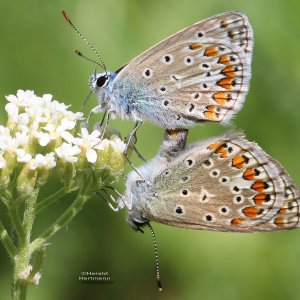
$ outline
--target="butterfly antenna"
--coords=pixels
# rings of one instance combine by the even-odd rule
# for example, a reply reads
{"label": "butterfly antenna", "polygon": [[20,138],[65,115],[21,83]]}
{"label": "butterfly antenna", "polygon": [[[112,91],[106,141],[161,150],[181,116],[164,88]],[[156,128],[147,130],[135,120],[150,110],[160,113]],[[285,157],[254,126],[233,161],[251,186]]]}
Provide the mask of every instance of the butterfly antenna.
{"label": "butterfly antenna", "polygon": [[101,68],[102,67],[106,73],[107,75],[107,70],[103,60],[102,59],[96,50],[92,45],[81,33],[75,26],[70,19],[66,12],[66,11],[63,10],[61,11],[64,18],[71,26],[76,32],[90,48],[95,54],[102,64]]}
{"label": "butterfly antenna", "polygon": [[76,54],[81,57],[88,61],[93,63],[96,64],[102,68],[104,67],[99,63],[94,60],[93,60],[82,54],[83,53],[78,50],[75,50],[75,54]]}
{"label": "butterfly antenna", "polygon": [[158,250],[156,238],[154,231],[150,223],[146,223],[148,226],[152,235],[154,245],[155,259],[155,266],[156,276],[158,287],[158,289],[161,293],[162,289],[162,285],[160,279],[159,263],[158,256]]}

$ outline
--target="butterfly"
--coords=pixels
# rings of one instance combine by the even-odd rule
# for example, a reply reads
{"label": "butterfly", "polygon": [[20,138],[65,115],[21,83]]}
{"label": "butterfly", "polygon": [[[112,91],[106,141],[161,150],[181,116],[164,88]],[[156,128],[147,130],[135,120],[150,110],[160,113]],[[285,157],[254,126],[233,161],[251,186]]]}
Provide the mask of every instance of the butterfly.
{"label": "butterfly", "polygon": [[[199,22],[174,34],[136,57],[127,64],[115,72],[107,71],[103,63],[104,72],[93,74],[90,78],[90,89],[96,93],[99,103],[91,112],[98,112],[105,110],[111,115],[136,121],[136,128],[145,120],[167,129],[183,128],[204,122],[219,122],[226,125],[230,120],[241,108],[248,91],[251,74],[251,63],[253,48],[253,31],[246,15],[239,12],[226,12]],[[94,52],[95,50],[78,31],[63,10],[64,17],[84,40],[88,43]]]}
{"label": "butterfly", "polygon": [[128,212],[127,219],[130,226],[136,230],[151,221],[179,227],[220,231],[244,232],[271,231],[285,230],[299,227],[299,210],[300,192],[288,174],[280,164],[265,152],[255,143],[246,140],[241,132],[230,132],[186,147],[186,140],[187,130],[168,130],[158,153],[150,162],[138,169],[146,181],[142,181],[138,175],[133,171],[129,174],[126,184],[126,190],[124,198],[119,203],[120,208],[126,207]]}

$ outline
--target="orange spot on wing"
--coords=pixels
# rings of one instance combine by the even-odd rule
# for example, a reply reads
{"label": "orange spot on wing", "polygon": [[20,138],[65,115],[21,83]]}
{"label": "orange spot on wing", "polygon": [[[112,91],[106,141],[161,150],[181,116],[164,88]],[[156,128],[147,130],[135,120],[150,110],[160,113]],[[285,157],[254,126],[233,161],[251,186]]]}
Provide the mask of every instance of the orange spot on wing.
{"label": "orange spot on wing", "polygon": [[285,222],[284,218],[278,217],[277,216],[274,220],[274,224],[279,227],[283,227],[285,223]]}
{"label": "orange spot on wing", "polygon": [[264,204],[264,202],[266,199],[267,195],[264,193],[259,193],[261,194],[257,194],[254,198],[254,200],[255,204],[260,205]]}
{"label": "orange spot on wing", "polygon": [[202,48],[203,46],[202,45],[197,43],[194,43],[192,44],[188,47],[192,50],[198,50]]}
{"label": "orange spot on wing", "polygon": [[231,65],[232,66],[228,66],[221,71],[221,73],[228,77],[232,78],[236,76],[235,72],[233,71],[235,71],[235,67]]}
{"label": "orange spot on wing", "polygon": [[210,105],[206,107],[208,110],[209,111],[205,111],[204,114],[209,120],[213,121],[217,121],[218,119],[218,115],[215,111],[215,106],[211,105]]}
{"label": "orange spot on wing", "polygon": [[230,61],[228,55],[223,55],[223,57],[222,55],[218,61],[218,63],[220,63],[226,65],[230,64]]}
{"label": "orange spot on wing", "polygon": [[227,90],[232,90],[232,85],[233,79],[228,77],[227,77],[225,78],[224,78],[218,81],[217,84],[218,85],[226,89]]}
{"label": "orange spot on wing", "polygon": [[217,121],[217,117],[215,113],[209,111],[205,111],[204,114],[207,118],[208,119],[213,121]]}
{"label": "orange spot on wing", "polygon": [[260,193],[262,193],[264,191],[265,187],[265,183],[261,180],[258,180],[250,187]]}
{"label": "orange spot on wing", "polygon": [[241,224],[244,220],[245,219],[239,218],[234,218],[236,219],[232,219],[231,222],[232,225],[237,225]]}
{"label": "orange spot on wing", "polygon": [[232,159],[232,165],[237,168],[240,169],[244,167],[245,162],[245,158],[243,156],[237,155]]}
{"label": "orange spot on wing", "polygon": [[284,214],[287,213],[287,208],[283,207],[281,207],[278,213],[280,214]]}
{"label": "orange spot on wing", "polygon": [[226,158],[228,155],[228,153],[226,149],[222,146],[220,146],[220,147],[216,149],[215,153],[218,154],[218,153],[222,155],[221,156],[222,158]]}
{"label": "orange spot on wing", "polygon": [[212,97],[213,97],[213,98],[219,105],[224,106],[226,103],[228,98],[228,94],[225,92],[216,92],[218,93],[214,93]]}
{"label": "orange spot on wing", "polygon": [[210,47],[209,47],[205,50],[204,55],[207,56],[217,56],[219,53],[217,49],[215,48],[217,47],[212,46]]}
{"label": "orange spot on wing", "polygon": [[242,210],[244,214],[248,217],[253,218],[257,217],[261,212],[262,210],[254,206],[250,206],[252,207],[247,207]]}
{"label": "orange spot on wing", "polygon": [[246,170],[243,174],[243,178],[247,180],[255,180],[255,173],[253,168],[250,168]]}
{"label": "orange spot on wing", "polygon": [[211,150],[218,148],[221,144],[222,143],[216,142],[211,144],[207,147],[210,151]]}

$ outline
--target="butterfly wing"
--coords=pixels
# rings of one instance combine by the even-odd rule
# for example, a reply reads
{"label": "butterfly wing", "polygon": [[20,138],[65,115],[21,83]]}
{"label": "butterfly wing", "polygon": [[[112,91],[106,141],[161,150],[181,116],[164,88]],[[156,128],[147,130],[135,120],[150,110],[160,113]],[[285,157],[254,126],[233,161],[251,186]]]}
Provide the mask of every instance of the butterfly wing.
{"label": "butterfly wing", "polygon": [[221,14],[200,22],[175,34],[146,51],[133,60],[120,71],[115,79],[113,89],[129,96],[131,92],[129,87],[135,89],[134,96],[134,104],[133,108],[145,118],[152,120],[157,117],[156,121],[168,128],[171,122],[172,128],[182,127],[196,122],[209,121],[215,121],[227,123],[230,119],[241,107],[247,94],[251,72],[251,63],[253,44],[253,33],[247,17],[241,13],[235,12]]}
{"label": "butterfly wing", "polygon": [[162,223],[182,227],[223,231],[270,231],[288,229],[299,226],[299,203],[300,199],[299,192],[282,166],[263,151],[257,144],[247,141],[241,134],[229,133],[218,138],[193,145],[188,148],[153,179],[153,184],[148,195],[152,195],[151,201],[147,202],[146,218]]}

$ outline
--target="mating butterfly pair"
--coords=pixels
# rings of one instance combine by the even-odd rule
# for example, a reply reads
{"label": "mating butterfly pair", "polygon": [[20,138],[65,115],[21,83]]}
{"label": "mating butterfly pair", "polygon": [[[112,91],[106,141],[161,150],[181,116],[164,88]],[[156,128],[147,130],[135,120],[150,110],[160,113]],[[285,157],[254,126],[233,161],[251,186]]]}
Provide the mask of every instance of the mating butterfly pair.
{"label": "mating butterfly pair", "polygon": [[[253,42],[253,31],[246,16],[238,12],[228,12],[209,18],[179,32],[142,53],[116,72],[109,72],[103,63],[104,72],[91,75],[90,80],[90,87],[97,95],[99,103],[92,112],[107,111],[107,125],[110,114],[136,121],[136,126],[130,137],[131,138],[143,121],[149,121],[159,126],[167,128],[164,140],[156,157],[145,165],[130,173],[127,180],[125,195],[119,199],[117,210],[127,207],[128,213],[128,223],[137,230],[152,221],[180,227],[211,230],[247,232],[284,230],[299,227],[299,210],[300,192],[287,173],[279,163],[267,154],[256,144],[248,141],[238,132],[232,132],[204,141],[186,147],[187,127],[204,122],[219,122],[226,125],[241,108],[249,88]],[[65,18],[75,29],[81,35],[68,18],[64,12]],[[158,282],[159,278],[158,265],[156,265]]]}

